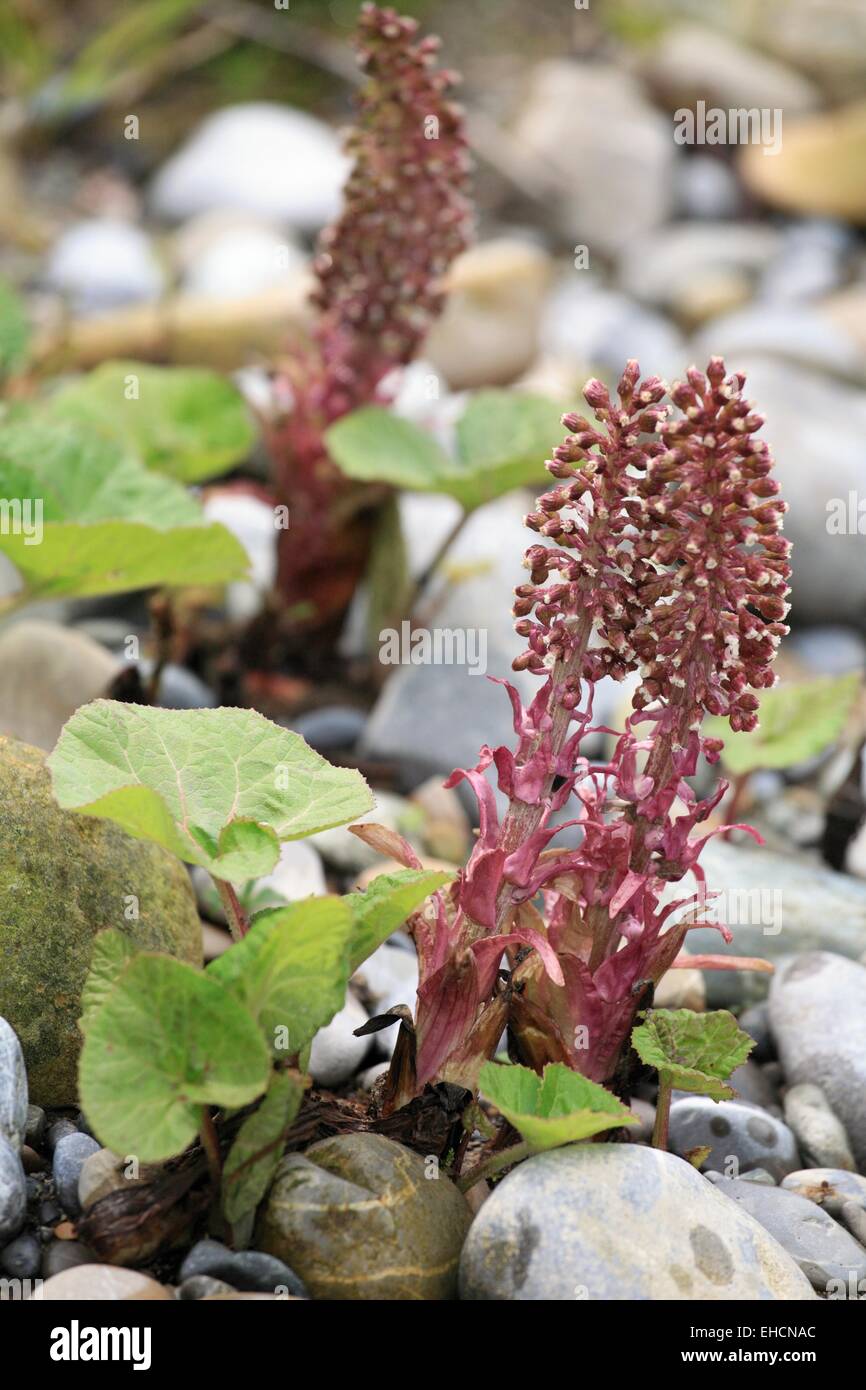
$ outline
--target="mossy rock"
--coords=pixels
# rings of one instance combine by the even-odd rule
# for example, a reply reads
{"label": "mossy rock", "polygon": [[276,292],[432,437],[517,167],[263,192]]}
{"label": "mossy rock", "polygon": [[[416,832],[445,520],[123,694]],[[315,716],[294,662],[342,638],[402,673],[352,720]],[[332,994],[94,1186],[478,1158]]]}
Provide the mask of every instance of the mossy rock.
{"label": "mossy rock", "polygon": [[202,965],[201,930],[188,874],[180,862],[158,846],[132,838],[110,822],[61,810],[54,801],[43,751],[12,738],[0,737],[0,1012],[18,1033],[25,1054],[31,1101],[45,1106],[74,1105],[77,1100],[77,1063],[82,1039],[77,1026],[81,996],[96,933],[111,926],[122,931],[142,949],[165,951],[193,965]]}
{"label": "mossy rock", "polygon": [[256,1246],[284,1261],[301,1276],[314,1298],[341,1300],[448,1300],[456,1297],[459,1256],[471,1219],[469,1208],[454,1184],[421,1156],[382,1135],[355,1133],[329,1138],[283,1158],[259,1219]]}

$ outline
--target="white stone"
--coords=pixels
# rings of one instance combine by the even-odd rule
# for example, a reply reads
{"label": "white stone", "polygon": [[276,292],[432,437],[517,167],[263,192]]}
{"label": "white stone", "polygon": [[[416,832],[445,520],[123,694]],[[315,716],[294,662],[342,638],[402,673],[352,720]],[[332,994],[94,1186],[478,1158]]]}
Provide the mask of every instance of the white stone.
{"label": "white stone", "polygon": [[46,284],[72,300],[76,312],[83,314],[103,312],[123,304],[156,299],[163,289],[164,276],[147,235],[132,224],[112,218],[99,218],[76,223],[63,232],[51,251],[45,273]]}
{"label": "white stone", "polygon": [[353,1034],[353,1030],[363,1025],[369,1017],[354,995],[350,992],[343,1007],[326,1027],[317,1033],[312,1044],[309,1067],[310,1074],[317,1085],[329,1088],[337,1087],[347,1081],[360,1069],[369,1049],[371,1040],[370,1036],[357,1038]]}
{"label": "white stone", "polygon": [[151,206],[156,215],[178,221],[211,209],[235,209],[250,212],[311,234],[336,216],[341,206],[341,193],[349,168],[337,135],[321,121],[290,106],[261,102],[229,106],[209,116],[158,172],[151,187]]}

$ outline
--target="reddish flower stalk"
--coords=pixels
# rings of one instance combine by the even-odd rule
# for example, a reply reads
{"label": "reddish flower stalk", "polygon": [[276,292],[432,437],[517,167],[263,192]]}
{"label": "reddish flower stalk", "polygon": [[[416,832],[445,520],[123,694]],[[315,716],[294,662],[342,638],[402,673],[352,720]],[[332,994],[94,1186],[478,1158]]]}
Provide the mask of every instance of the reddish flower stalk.
{"label": "reddish flower stalk", "polygon": [[[467,195],[469,162],[461,112],[446,96],[457,76],[435,65],[439,39],[416,39],[417,23],[387,8],[366,4],[359,18],[358,53],[366,80],[359,97],[357,123],[346,143],[354,165],[344,192],[345,208],[337,223],[322,233],[314,264],[317,286],[312,299],[318,311],[311,347],[284,364],[283,389],[290,398],[287,414],[272,431],[269,442],[281,495],[290,508],[291,528],[280,533],[278,585],[287,601],[320,599],[337,616],[347,604],[364,563],[369,539],[369,520],[356,515],[369,501],[369,490],[347,483],[329,459],[322,440],[325,429],[342,415],[369,402],[387,402],[392,371],[411,360],[443,304],[442,276],[468,242],[472,223]],[[345,569],[345,581],[326,595],[320,579],[333,586],[335,563]]]}
{"label": "reddish flower stalk", "polygon": [[[722,744],[699,734],[704,712],[727,715],[734,729],[754,728],[758,701],[753,692],[773,684],[772,661],[785,627],[789,545],[780,534],[783,511],[767,445],[753,437],[762,423],[742,395],[744,379],[713,358],[705,376],[694,369],[670,392],[677,416],[662,402],[668,388],[655,377],[640,383],[637,363],[629,362],[613,403],[601,382],[589,382],[585,394],[598,426],[575,414],[563,421],[572,432],[547,465],[559,484],[542,498],[527,524],[552,544],[530,546],[525,561],[531,577],[516,592],[517,629],[529,644],[514,666],[546,676],[544,685],[526,710],[510,685],[517,750],[483,748],[477,768],[452,774],[470,781],[482,811],[477,845],[453,890],[431,903],[413,923],[421,970],[416,1027],[418,1085],[436,1077],[469,1083],[507,1015],[517,1054],[535,1066],[561,1059],[596,1081],[610,1081],[641,1001],[675,961],[696,914],[669,922],[703,894],[662,905],[663,892],[690,871],[703,884],[698,858],[705,839],[692,834],[720,801],[726,785],[699,801],[689,783],[701,756],[716,763]],[[607,673],[619,679],[640,665],[643,676],[632,714],[608,764],[591,766],[579,750],[592,726],[593,685]],[[573,796],[582,839],[576,850],[548,848],[561,826],[551,823]],[[487,771],[492,765],[509,806],[501,824]],[[507,983],[498,974],[503,947],[513,968]],[[544,918],[531,903],[541,893]]]}

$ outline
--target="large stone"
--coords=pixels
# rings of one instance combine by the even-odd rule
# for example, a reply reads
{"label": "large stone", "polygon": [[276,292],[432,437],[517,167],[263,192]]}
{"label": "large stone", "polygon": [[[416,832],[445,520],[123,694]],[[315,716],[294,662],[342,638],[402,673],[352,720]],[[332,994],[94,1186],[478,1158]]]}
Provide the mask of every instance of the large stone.
{"label": "large stone", "polygon": [[783,963],[772,984],[770,994],[770,1018],[788,1084],[810,1082],[820,1087],[830,1106],[844,1126],[859,1170],[866,1173],[866,969],[861,965],[825,951],[808,952]]}
{"label": "large stone", "polygon": [[693,107],[698,100],[704,100],[707,106],[730,108],[781,108],[785,116],[811,110],[819,103],[819,94],[815,84],[777,60],[769,58],[738,42],[698,25],[683,24],[668,29],[652,49],[643,65],[644,74],[651,85],[671,108]]}
{"label": "large stone", "polygon": [[157,174],[151,188],[151,206],[158,216],[180,220],[215,209],[246,212],[306,232],[315,232],[338,213],[348,162],[340,150],[339,138],[328,126],[302,111],[273,103],[257,102],[227,107],[208,116]]}
{"label": "large stone", "polygon": [[866,1278],[866,1251],[828,1214],[807,1198],[785,1189],[721,1178],[715,1189],[735,1202],[765,1227],[768,1232],[792,1257],[815,1288],[823,1292],[831,1281],[844,1287],[852,1277],[855,1284]]}
{"label": "large stone", "polygon": [[539,328],[544,297],[551,273],[549,256],[536,244],[511,238],[500,238],[480,243],[459,256],[444,279],[448,296],[443,314],[433,325],[424,347],[425,357],[454,390],[510,383],[523,373],[538,354]]}
{"label": "large stone", "polygon": [[[717,837],[706,845],[700,859],[706,875],[708,893],[718,891],[721,896],[707,902],[716,919],[729,925],[734,939],[727,945],[714,928],[702,928],[689,932],[688,949],[695,954],[706,952],[763,957],[773,962],[788,954],[822,948],[856,960],[866,952],[866,885],[850,877],[768,849],[726,842]],[[770,977],[762,972],[706,971],[708,1008],[724,1007],[765,997]],[[683,884],[674,884],[668,892],[671,899],[683,894]]]}
{"label": "large stone", "polygon": [[691,1165],[669,1153],[637,1145],[590,1144],[563,1148],[531,1158],[512,1171],[495,1189],[476,1216],[465,1244],[460,1266],[460,1297],[470,1300],[536,1301],[615,1300],[725,1301],[743,1299],[808,1299],[813,1297],[809,1284],[791,1259],[759,1224],[724,1199]]}
{"label": "large stone", "polygon": [[739,150],[739,169],[747,185],[758,198],[789,213],[809,214],[839,218],[858,224],[866,224],[866,184],[862,176],[866,155],[866,101],[860,100],[846,106],[786,123],[781,147],[774,157],[765,157],[759,145],[748,145]]}
{"label": "large stone", "polygon": [[794,1136],[786,1125],[750,1102],[738,1101],[716,1102],[705,1096],[694,1095],[675,1101],[670,1110],[670,1148],[683,1158],[692,1150],[706,1146],[711,1150],[703,1165],[704,1171],[722,1173],[732,1177],[759,1167],[779,1180],[802,1165]]}
{"label": "large stone", "polygon": [[[82,1038],[77,1025],[82,987],[87,974],[94,935],[103,928],[116,927],[143,949],[166,951],[194,965],[201,965],[201,930],[188,875],[179,861],[157,846],[134,839],[109,822],[61,810],[54,801],[43,752],[13,739],[0,738],[0,1012],[18,1032],[27,1066],[31,1096],[36,1104],[55,1106],[76,1104],[76,1066]],[[126,914],[136,908],[138,919],[129,920]]]}
{"label": "large stone", "polygon": [[513,131],[515,143],[540,177],[549,180],[558,229],[570,242],[588,245],[591,254],[612,254],[667,220],[673,205],[676,151],[670,121],[648,103],[637,80],[617,66],[555,60],[539,64],[533,71],[525,105]]}
{"label": "large stone", "polygon": [[82,705],[104,694],[122,664],[89,636],[54,623],[27,619],[9,626],[0,636],[0,734],[14,737],[47,750],[52,749],[66,720]]}
{"label": "large stone", "polygon": [[467,1204],[454,1185],[416,1153],[380,1135],[357,1133],[319,1141],[303,1153],[284,1156],[258,1223],[256,1246],[284,1261],[301,1276],[314,1298],[345,1300],[443,1300],[455,1297],[460,1250],[471,1218]]}

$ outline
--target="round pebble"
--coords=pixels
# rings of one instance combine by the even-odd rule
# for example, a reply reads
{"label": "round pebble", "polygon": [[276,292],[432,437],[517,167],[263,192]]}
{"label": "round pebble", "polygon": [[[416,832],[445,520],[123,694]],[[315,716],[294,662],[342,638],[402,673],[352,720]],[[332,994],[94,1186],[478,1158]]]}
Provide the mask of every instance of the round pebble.
{"label": "round pebble", "polygon": [[76,1217],[81,1211],[78,1191],[81,1174],[86,1159],[93,1154],[98,1153],[101,1147],[95,1139],[78,1131],[60,1138],[55,1147],[53,1157],[53,1174],[59,1200],[64,1211],[70,1217]]}

